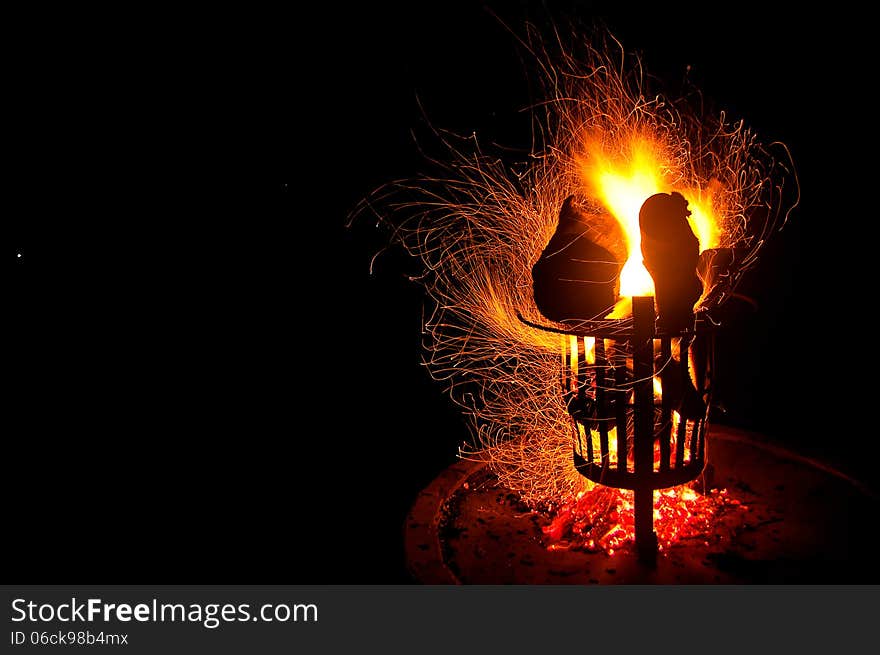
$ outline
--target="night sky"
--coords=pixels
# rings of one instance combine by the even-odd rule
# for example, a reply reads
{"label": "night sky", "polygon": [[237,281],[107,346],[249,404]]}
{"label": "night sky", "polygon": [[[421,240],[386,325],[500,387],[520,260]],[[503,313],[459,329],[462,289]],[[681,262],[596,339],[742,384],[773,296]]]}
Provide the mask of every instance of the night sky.
{"label": "night sky", "polygon": [[[346,229],[346,216],[362,198],[385,181],[417,175],[425,166],[412,135],[429,136],[420,104],[434,125],[519,147],[528,144],[529,66],[514,39],[482,3],[419,2],[394,5],[198,15],[162,13],[14,15],[8,25],[17,38],[12,75],[7,227],[6,365],[7,395],[4,472],[10,570],[18,582],[263,583],[406,582],[402,558],[403,517],[420,489],[455,458],[465,426],[420,363],[421,290],[406,278],[417,266],[392,248],[369,274],[370,258],[389,240],[367,220]],[[874,190],[875,112],[866,96],[874,76],[865,19],[838,5],[821,13],[771,12],[764,5],[656,6],[647,12],[613,2],[491,3],[508,24],[602,21],[674,94],[686,71],[712,104],[755,128],[764,141],[785,141],[798,167],[803,199],[785,230],[775,235],[741,289],[759,302],[756,313],[745,307],[722,338],[725,420],[832,463],[876,485],[880,460],[873,415],[871,326],[859,313],[869,306],[875,267]]]}

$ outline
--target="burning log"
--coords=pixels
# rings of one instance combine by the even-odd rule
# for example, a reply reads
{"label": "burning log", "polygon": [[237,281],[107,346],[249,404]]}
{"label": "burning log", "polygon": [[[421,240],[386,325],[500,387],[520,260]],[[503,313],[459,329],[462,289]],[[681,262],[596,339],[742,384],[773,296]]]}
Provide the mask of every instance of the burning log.
{"label": "burning log", "polygon": [[674,192],[670,194],[658,193],[648,198],[641,207],[639,214],[639,223],[641,234],[641,248],[645,267],[655,282],[656,298],[660,326],[671,332],[676,332],[694,327],[694,305],[701,296],[702,286],[696,273],[699,256],[699,243],[686,218],[691,214],[687,201],[680,193]]}
{"label": "burning log", "polygon": [[660,366],[665,366],[661,375],[662,379],[662,394],[667,405],[679,413],[680,417],[686,420],[700,420],[706,416],[706,404],[694,385],[689,373],[687,358],[686,354],[683,362],[663,362]]}
{"label": "burning log", "polygon": [[[574,196],[569,196],[563,203],[555,233],[532,269],[534,300],[541,313],[548,319],[559,322],[567,320],[587,320],[600,317],[609,311],[616,301],[620,273],[625,257],[615,253],[613,236],[620,231],[612,216],[586,215],[576,203]],[[605,241],[602,246],[591,239]]]}

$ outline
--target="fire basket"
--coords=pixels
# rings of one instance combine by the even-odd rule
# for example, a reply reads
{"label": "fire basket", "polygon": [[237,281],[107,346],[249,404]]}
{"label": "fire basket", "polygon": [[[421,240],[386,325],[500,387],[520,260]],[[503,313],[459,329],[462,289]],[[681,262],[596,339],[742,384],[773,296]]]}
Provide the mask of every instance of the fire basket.
{"label": "fire basket", "polygon": [[706,459],[706,431],[712,371],[712,334],[709,326],[698,319],[692,329],[672,332],[657,327],[653,296],[632,298],[632,319],[583,322],[570,329],[560,329],[529,323],[535,327],[562,334],[562,390],[568,411],[573,421],[575,467],[585,477],[598,484],[634,491],[635,544],[640,558],[649,563],[656,557],[657,539],[653,529],[653,491],[688,483],[702,473]]}

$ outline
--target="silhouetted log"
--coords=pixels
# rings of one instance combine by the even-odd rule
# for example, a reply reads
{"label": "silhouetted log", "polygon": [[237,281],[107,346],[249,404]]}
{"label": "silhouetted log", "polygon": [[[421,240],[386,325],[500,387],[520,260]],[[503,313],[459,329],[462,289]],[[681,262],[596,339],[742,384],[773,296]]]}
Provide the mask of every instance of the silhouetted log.
{"label": "silhouetted log", "polygon": [[687,200],[677,193],[670,194],[656,194],[647,199],[640,210],[641,247],[644,264],[654,281],[659,327],[674,333],[694,326],[694,305],[701,296],[702,286],[696,272],[699,255],[699,243],[688,222]]}
{"label": "silhouetted log", "polygon": [[612,217],[599,214],[586,214],[571,195],[563,204],[556,231],[532,269],[534,300],[540,312],[547,318],[554,321],[599,319],[612,308],[616,300],[620,272],[625,258],[620,255],[624,242],[619,227]]}
{"label": "silhouetted log", "polygon": [[[666,366],[670,367],[667,374],[662,377],[662,391],[663,397],[668,403],[670,408],[675,409],[683,419],[697,420],[705,418],[706,412],[706,405],[701,395],[696,388],[687,372],[687,367],[669,361]],[[683,356],[688,357],[687,352],[683,352]]]}

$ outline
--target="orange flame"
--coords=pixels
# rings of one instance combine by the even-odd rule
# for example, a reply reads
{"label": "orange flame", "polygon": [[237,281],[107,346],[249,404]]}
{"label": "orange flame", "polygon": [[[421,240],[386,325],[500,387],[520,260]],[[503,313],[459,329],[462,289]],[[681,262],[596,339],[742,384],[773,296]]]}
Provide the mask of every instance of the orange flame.
{"label": "orange flame", "polygon": [[718,246],[722,232],[720,212],[716,212],[714,193],[718,185],[710,183],[705,188],[681,186],[674,181],[684,178],[685,172],[658,138],[636,131],[610,138],[606,132],[600,135],[585,135],[583,152],[576,158],[585,194],[599,201],[619,223],[625,235],[628,256],[620,276],[620,301],[608,318],[619,318],[630,313],[631,297],[638,295],[654,295],[654,282],[643,264],[640,245],[639,211],[645,200],[653,194],[677,191],[688,199],[692,215],[688,218],[700,245],[700,251]]}

